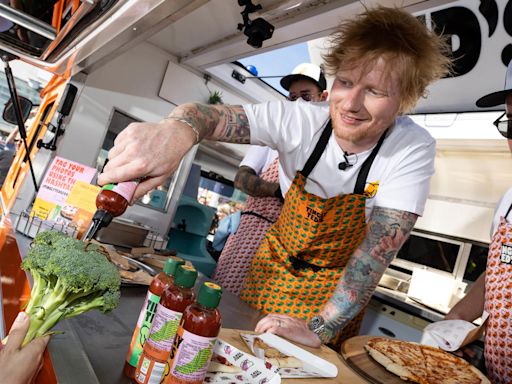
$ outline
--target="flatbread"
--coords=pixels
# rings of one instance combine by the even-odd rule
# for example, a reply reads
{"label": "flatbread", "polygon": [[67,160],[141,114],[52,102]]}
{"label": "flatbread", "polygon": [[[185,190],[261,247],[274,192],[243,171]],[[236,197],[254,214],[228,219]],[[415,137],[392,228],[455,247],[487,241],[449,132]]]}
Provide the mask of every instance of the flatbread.
{"label": "flatbread", "polygon": [[241,368],[232,364],[224,357],[214,353],[212,357],[211,361],[207,369],[208,372],[212,372],[233,373],[238,373],[243,372]]}
{"label": "flatbread", "polygon": [[304,364],[301,360],[295,357],[286,355],[277,349],[270,346],[258,337],[257,336],[254,340],[253,348],[255,353],[258,354],[257,350],[262,350],[266,361],[267,361],[274,366],[281,368],[302,368]]}
{"label": "flatbread", "polygon": [[385,338],[376,337],[369,340],[365,346],[371,357],[389,371],[403,379],[422,384],[490,384],[489,380],[477,369],[464,360],[438,348],[422,345],[415,343]]}

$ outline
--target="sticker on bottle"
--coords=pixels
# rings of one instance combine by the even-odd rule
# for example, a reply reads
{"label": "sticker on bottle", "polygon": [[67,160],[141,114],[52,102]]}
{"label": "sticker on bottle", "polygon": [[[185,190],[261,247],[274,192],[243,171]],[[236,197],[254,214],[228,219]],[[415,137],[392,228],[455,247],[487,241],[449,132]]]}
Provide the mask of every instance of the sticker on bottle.
{"label": "sticker on bottle", "polygon": [[133,334],[127,361],[131,366],[136,367],[143,349],[144,344],[148,336],[151,325],[156,312],[157,306],[160,300],[160,296],[156,295],[149,291],[148,291],[143,308],[139,316],[135,330]]}
{"label": "sticker on bottle", "polygon": [[115,183],[111,184],[107,184],[102,187],[102,190],[109,190],[115,192],[123,197],[129,202],[132,200],[135,191],[139,182],[137,181],[128,181],[130,182]]}
{"label": "sticker on bottle", "polygon": [[169,375],[179,380],[184,380],[191,383],[202,383],[207,371],[208,366],[212,356],[212,352],[216,342],[217,337],[203,337],[186,331],[181,325],[177,332],[170,358],[170,364]]}
{"label": "sticker on bottle", "polygon": [[164,362],[168,359],[182,317],[182,313],[171,310],[160,304],[158,304],[156,313],[146,342],[147,355],[151,358],[160,362]]}

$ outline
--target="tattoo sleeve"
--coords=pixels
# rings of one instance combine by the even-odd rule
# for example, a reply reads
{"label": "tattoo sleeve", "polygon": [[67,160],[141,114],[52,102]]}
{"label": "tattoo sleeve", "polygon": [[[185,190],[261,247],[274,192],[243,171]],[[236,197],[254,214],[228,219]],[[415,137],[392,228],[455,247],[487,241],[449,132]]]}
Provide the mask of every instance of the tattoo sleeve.
{"label": "tattoo sleeve", "polygon": [[236,188],[246,193],[251,196],[258,197],[274,197],[279,187],[278,183],[269,182],[262,179],[257,175],[253,169],[247,166],[241,166],[238,171],[235,177],[234,184]]}
{"label": "tattoo sleeve", "polygon": [[199,131],[199,140],[205,139],[214,139],[220,141],[236,143],[250,143],[250,135],[248,119],[242,106],[224,105],[209,105],[194,103],[188,103],[176,107],[168,117],[185,121]]}
{"label": "tattoo sleeve", "polygon": [[321,315],[325,319],[326,329],[331,339],[354,317],[360,312],[369,301],[382,275],[400,248],[408,237],[418,217],[416,214],[394,209],[375,207],[367,224],[367,232],[363,241],[353,254],[333,294],[323,309]]}

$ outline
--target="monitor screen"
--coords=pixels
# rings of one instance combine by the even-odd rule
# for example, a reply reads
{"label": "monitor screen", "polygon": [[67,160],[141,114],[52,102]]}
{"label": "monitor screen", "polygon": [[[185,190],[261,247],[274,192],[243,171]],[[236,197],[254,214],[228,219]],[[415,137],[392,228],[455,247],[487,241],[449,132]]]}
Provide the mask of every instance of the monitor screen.
{"label": "monitor screen", "polygon": [[424,266],[450,273],[454,273],[456,262],[463,243],[446,239],[438,238],[434,236],[421,235],[417,234],[411,234],[409,238],[400,250],[392,264],[396,265],[402,268],[411,269],[416,266]]}

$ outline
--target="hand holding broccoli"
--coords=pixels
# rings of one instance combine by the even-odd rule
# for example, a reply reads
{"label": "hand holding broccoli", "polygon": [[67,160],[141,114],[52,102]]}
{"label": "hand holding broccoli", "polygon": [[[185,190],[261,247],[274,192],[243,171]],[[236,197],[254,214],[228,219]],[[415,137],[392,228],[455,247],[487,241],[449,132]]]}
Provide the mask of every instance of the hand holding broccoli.
{"label": "hand holding broccoli", "polygon": [[[24,347],[20,346],[29,327],[29,319],[26,313],[20,312],[12,326],[9,334],[9,338],[5,346],[0,351],[0,369],[3,379],[8,381],[11,384],[21,384],[32,383],[37,374],[42,366],[42,361],[43,353],[49,340],[49,336],[38,338]],[[1,378],[0,382],[4,382]]]}
{"label": "hand holding broccoli", "polygon": [[38,234],[34,239],[32,246],[22,264],[22,268],[32,274],[33,282],[30,299],[25,309],[30,317],[30,326],[23,342],[23,346],[38,336],[46,335],[55,324],[62,319],[75,316],[92,309],[98,309],[104,312],[108,312],[116,308],[119,302],[120,294],[120,278],[117,268],[100,252],[98,246],[83,242],[56,231],[46,231]]}

